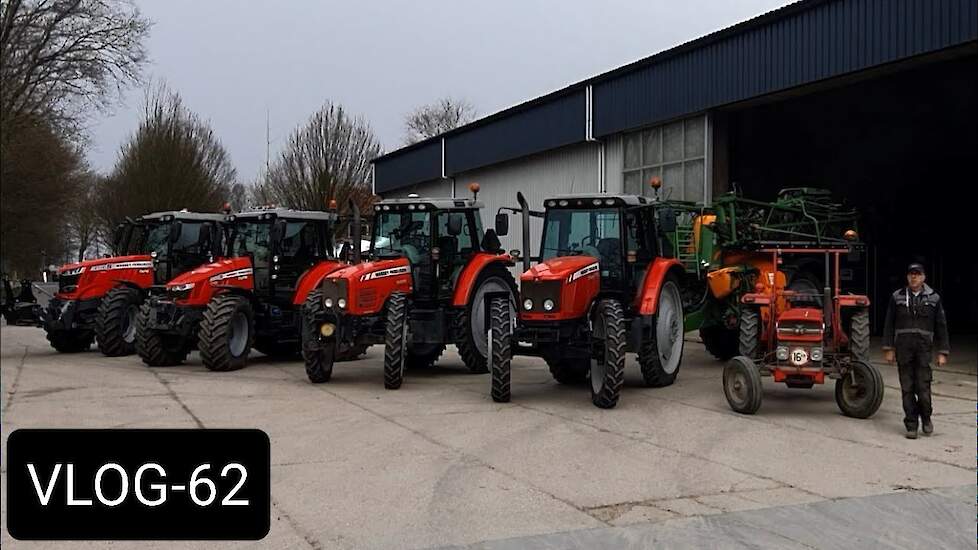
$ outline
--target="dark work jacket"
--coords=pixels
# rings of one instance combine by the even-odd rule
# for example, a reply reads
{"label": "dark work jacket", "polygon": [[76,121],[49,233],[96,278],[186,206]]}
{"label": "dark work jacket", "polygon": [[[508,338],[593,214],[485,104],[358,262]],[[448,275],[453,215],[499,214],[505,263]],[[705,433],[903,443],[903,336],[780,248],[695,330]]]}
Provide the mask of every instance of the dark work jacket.
{"label": "dark work jacket", "polygon": [[903,334],[916,334],[924,337],[927,341],[931,342],[938,353],[949,354],[949,339],[945,314],[941,297],[937,292],[925,284],[921,292],[915,297],[907,286],[896,291],[890,297],[883,333],[883,350],[894,349],[895,341]]}

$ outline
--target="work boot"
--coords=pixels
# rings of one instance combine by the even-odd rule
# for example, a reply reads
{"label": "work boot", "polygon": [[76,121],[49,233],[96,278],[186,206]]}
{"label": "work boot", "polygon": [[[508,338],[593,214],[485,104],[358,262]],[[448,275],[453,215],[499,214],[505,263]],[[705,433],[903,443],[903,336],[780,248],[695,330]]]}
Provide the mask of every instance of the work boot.
{"label": "work boot", "polygon": [[922,430],[924,435],[927,436],[931,435],[933,432],[933,425],[930,419],[926,419],[922,421]]}
{"label": "work boot", "polygon": [[917,439],[918,437],[918,432],[917,427],[912,427],[914,428],[907,428],[907,430],[905,436],[908,439]]}

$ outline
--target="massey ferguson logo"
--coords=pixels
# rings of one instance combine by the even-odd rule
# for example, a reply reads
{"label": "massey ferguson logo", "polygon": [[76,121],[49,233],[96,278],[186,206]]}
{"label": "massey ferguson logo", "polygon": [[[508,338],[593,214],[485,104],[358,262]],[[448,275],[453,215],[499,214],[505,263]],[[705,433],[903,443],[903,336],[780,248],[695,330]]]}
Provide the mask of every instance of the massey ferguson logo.
{"label": "massey ferguson logo", "polygon": [[572,274],[568,278],[568,283],[573,282],[579,279],[588,275],[599,271],[599,263],[594,263],[586,266],[578,270]]}
{"label": "massey ferguson logo", "polygon": [[361,276],[360,280],[365,281],[410,273],[410,268],[407,266],[401,266],[373,272]]}
{"label": "massey ferguson logo", "polygon": [[244,279],[252,275],[254,269],[250,268],[245,268],[236,270],[220,274],[210,277],[209,281],[213,284],[222,281],[230,279]]}
{"label": "massey ferguson logo", "polygon": [[134,261],[130,262],[125,262],[99,265],[91,267],[91,271],[117,270],[126,269],[151,269],[153,266],[152,261]]}

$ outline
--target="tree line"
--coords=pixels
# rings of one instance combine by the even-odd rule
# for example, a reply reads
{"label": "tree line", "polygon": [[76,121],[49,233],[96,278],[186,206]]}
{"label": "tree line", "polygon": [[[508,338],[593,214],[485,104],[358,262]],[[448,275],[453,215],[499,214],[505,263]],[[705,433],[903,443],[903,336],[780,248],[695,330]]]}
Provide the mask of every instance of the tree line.
{"label": "tree line", "polygon": [[[368,121],[329,101],[294,130],[281,150],[254,182],[241,182],[229,154],[209,123],[186,105],[180,94],[163,83],[148,82],[144,75],[149,56],[145,45],[153,24],[128,0],[5,0],[0,6],[0,241],[0,263],[5,274],[35,278],[43,267],[110,252],[112,229],[124,219],[150,212],[183,209],[214,212],[227,201],[239,208],[270,203],[297,209],[322,209],[330,198],[342,204],[352,197],[366,209],[371,201],[370,161],[383,151]],[[93,170],[84,159],[89,140],[85,127],[96,117],[109,113],[132,87],[143,89],[142,113],[136,128],[120,147],[115,165],[106,174]],[[420,107],[405,116],[405,144],[425,139],[474,120],[476,110],[465,100],[446,98]]]}

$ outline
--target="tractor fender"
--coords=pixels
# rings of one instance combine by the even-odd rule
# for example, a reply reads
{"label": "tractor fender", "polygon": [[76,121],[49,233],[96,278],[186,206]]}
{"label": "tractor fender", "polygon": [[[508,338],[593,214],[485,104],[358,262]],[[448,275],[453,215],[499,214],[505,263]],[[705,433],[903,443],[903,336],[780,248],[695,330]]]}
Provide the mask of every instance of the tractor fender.
{"label": "tractor fender", "polygon": [[676,258],[656,258],[647,271],[640,290],[636,297],[634,306],[640,315],[654,315],[657,311],[659,294],[662,285],[667,277],[672,273],[681,278],[684,273],[684,269],[681,263]]}
{"label": "tractor fender", "polygon": [[498,265],[506,269],[515,265],[515,262],[509,254],[501,254],[477,253],[471,259],[458,276],[453,296],[452,305],[456,307],[463,307],[467,305],[472,291],[479,276],[486,268],[494,265]]}
{"label": "tractor fender", "polygon": [[347,266],[348,264],[335,260],[327,260],[318,263],[305,271],[299,278],[296,287],[296,291],[292,300],[293,305],[302,305],[311,291],[320,286],[324,277],[330,273]]}

